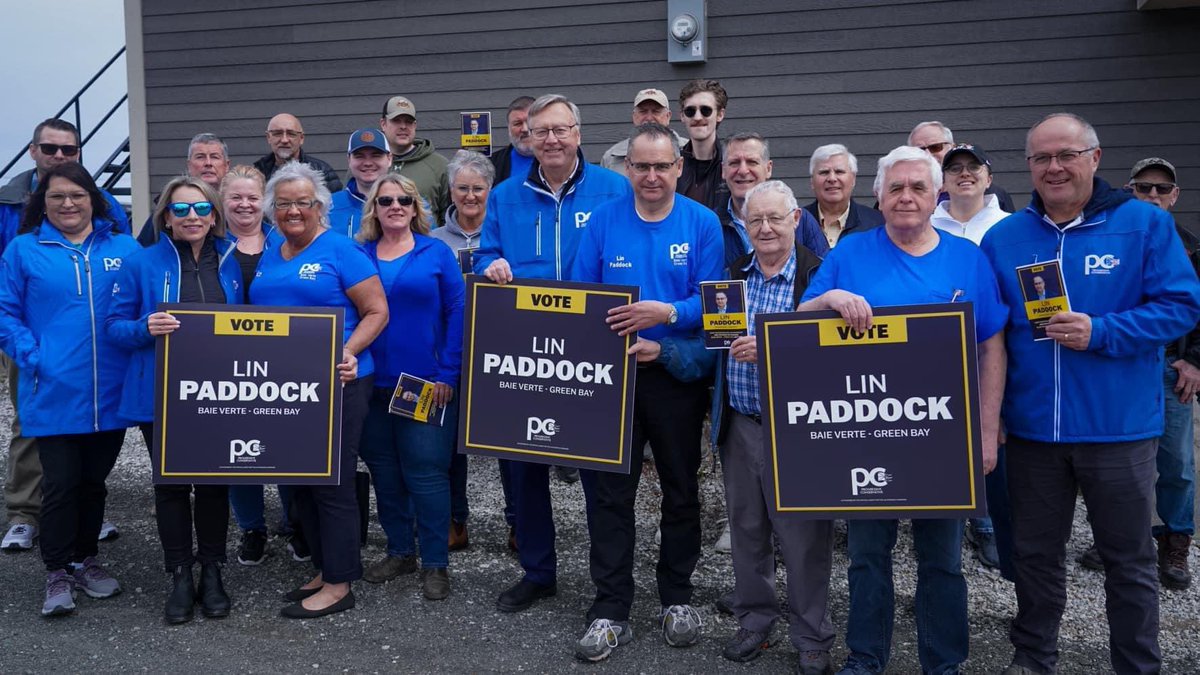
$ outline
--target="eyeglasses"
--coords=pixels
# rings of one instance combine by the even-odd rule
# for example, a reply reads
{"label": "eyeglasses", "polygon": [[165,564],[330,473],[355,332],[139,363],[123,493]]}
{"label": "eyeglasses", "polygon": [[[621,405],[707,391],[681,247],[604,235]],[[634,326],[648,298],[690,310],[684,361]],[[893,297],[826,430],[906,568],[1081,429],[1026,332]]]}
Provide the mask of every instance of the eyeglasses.
{"label": "eyeglasses", "polygon": [[959,175],[966,171],[970,172],[972,174],[977,175],[981,173],[983,169],[983,165],[976,162],[969,163],[956,163],[946,167],[944,171],[950,175]]}
{"label": "eyeglasses", "polygon": [[1060,166],[1069,165],[1076,161],[1082,156],[1098,149],[1097,145],[1080,150],[1065,150],[1055,154],[1049,154],[1041,153],[1029,156],[1026,158],[1029,163],[1039,167],[1048,166],[1053,159],[1057,159]]}
{"label": "eyeglasses", "polygon": [[932,154],[936,154],[940,152],[952,143],[949,142],[939,142],[916,147],[920,148],[918,149],[924,150]]}
{"label": "eyeglasses", "polygon": [[483,195],[489,188],[481,186],[455,185],[454,188],[457,193],[463,196],[472,195]]}
{"label": "eyeglasses", "polygon": [[385,196],[376,197],[375,202],[377,205],[385,208],[390,207],[395,203],[401,206],[412,206],[415,202],[414,198],[408,195],[402,195],[397,197]]}
{"label": "eyeglasses", "polygon": [[697,112],[699,112],[702,118],[707,118],[712,116],[715,111],[713,107],[706,105],[699,106],[688,106],[683,109],[684,116],[688,118],[695,117]]}
{"label": "eyeglasses", "polygon": [[300,210],[305,210],[313,208],[318,202],[312,199],[305,200],[288,201],[280,202],[276,202],[274,206],[275,210],[280,211],[289,211],[293,208]]}
{"label": "eyeglasses", "polygon": [[180,202],[169,203],[168,208],[170,212],[175,218],[184,218],[188,216],[189,212],[194,210],[195,214],[200,217],[208,216],[213,210],[213,203],[206,201],[192,203]]}
{"label": "eyeglasses", "polygon": [[749,220],[746,224],[748,229],[755,230],[759,229],[768,223],[773,228],[779,227],[789,220],[792,214],[789,213],[785,215],[768,215]]}
{"label": "eyeglasses", "polygon": [[643,175],[649,173],[652,169],[658,174],[663,174],[669,172],[676,164],[663,162],[658,163],[630,162],[627,159],[627,164],[634,173]]}
{"label": "eyeglasses", "polygon": [[290,139],[297,139],[303,136],[303,132],[290,130],[268,129],[267,134],[272,138],[279,138],[286,137]]}
{"label": "eyeglasses", "polygon": [[52,204],[62,204],[68,200],[77,205],[85,202],[90,199],[90,195],[86,192],[63,193],[46,193],[45,198],[46,202]]}
{"label": "eyeglasses", "polygon": [[568,126],[544,127],[531,129],[530,133],[536,140],[545,140],[552,132],[557,140],[566,140],[569,136],[572,130],[578,126],[576,123]]}
{"label": "eyeglasses", "polygon": [[72,157],[77,155],[79,151],[79,145],[63,145],[48,143],[38,143],[37,145],[40,152],[45,155],[52,156],[61,151],[65,157]]}
{"label": "eyeglasses", "polygon": [[1177,185],[1173,183],[1133,182],[1129,184],[1139,193],[1145,195],[1150,195],[1152,190],[1156,190],[1158,195],[1165,195],[1171,193],[1176,189]]}

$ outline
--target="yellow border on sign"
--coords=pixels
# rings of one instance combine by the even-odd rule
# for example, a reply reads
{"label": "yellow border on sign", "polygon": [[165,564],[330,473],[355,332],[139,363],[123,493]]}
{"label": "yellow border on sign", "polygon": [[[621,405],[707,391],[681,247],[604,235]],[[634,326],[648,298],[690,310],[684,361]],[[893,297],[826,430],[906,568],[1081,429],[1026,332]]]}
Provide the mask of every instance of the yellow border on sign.
{"label": "yellow border on sign", "polygon": [[[334,422],[334,400],[332,393],[336,384],[336,366],[331,372],[330,387],[327,447],[326,455],[327,465],[324,472],[236,472],[166,472],[166,443],[168,391],[167,386],[170,360],[169,355],[171,333],[164,335],[163,383],[159,477],[264,477],[268,478],[299,477],[328,477],[332,475],[332,449]],[[336,316],[328,314],[273,312],[295,318],[306,318],[329,319],[331,334],[331,354],[336,350],[337,328]],[[171,310],[170,314],[213,315],[219,313],[229,313],[229,308],[220,310]]]}
{"label": "yellow border on sign", "polygon": [[[543,289],[548,287],[511,284],[474,283],[471,303],[472,324],[470,338],[470,352],[464,364],[466,373],[465,383],[466,417],[463,446],[474,448],[565,459],[596,464],[619,465],[623,463],[625,448],[625,433],[619,435],[618,457],[614,460],[595,459],[554,452],[471,443],[470,439],[475,336],[478,323],[475,319],[474,307],[477,303],[477,294],[480,287],[513,289],[528,288]],[[626,408],[629,383],[629,358],[624,358],[621,397],[620,427],[624,429],[628,412]],[[574,291],[581,291],[589,295],[614,296],[632,301],[632,294],[624,292],[577,289],[568,289]],[[625,353],[632,346],[629,334],[625,338]]]}
{"label": "yellow border on sign", "polygon": [[771,366],[770,329],[774,326],[813,324],[828,319],[816,319],[769,321],[763,323],[763,333],[767,388],[768,409],[772,412],[772,424],[769,431],[771,442],[771,458],[774,471],[775,507],[778,512],[814,512],[847,511],[867,512],[878,511],[935,511],[972,509],[977,507],[977,497],[974,483],[976,470],[973,459],[974,439],[972,433],[971,423],[974,400],[970,392],[965,322],[965,312],[937,312],[917,314],[889,314],[888,317],[902,317],[906,320],[943,317],[957,317],[959,321],[964,389],[964,396],[967,418],[967,452],[970,500],[968,504],[960,505],[913,506],[894,505],[886,506],[850,506],[782,507],[780,503],[779,469],[778,451],[774,420],[774,395]]}

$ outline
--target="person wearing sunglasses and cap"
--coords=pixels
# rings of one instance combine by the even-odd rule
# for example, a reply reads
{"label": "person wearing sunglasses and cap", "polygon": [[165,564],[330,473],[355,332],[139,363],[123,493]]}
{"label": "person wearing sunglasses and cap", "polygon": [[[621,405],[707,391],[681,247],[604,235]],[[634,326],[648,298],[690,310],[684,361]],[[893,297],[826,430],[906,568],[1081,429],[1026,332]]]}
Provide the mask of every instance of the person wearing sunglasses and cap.
{"label": "person wearing sunglasses and cap", "polygon": [[[72,123],[56,118],[49,118],[38,124],[33,131],[28,153],[35,163],[34,168],[18,174],[0,190],[0,255],[17,235],[29,198],[50,169],[63,164],[80,161],[81,153],[78,130]],[[31,549],[37,536],[41,505],[41,466],[38,459],[36,443],[23,435],[18,415],[14,415],[9,446],[8,479],[5,483],[4,496],[9,528],[0,545],[0,549],[11,552]],[[112,195],[102,189],[98,192],[105,200],[116,231],[130,233],[130,225],[123,208]],[[10,399],[16,407],[18,371],[7,355],[0,355],[0,363],[8,371]]]}
{"label": "person wearing sunglasses and cap", "polygon": [[[200,179],[182,175],[169,181],[162,191],[151,220],[162,233],[156,244],[128,256],[112,286],[113,306],[105,324],[110,340],[131,351],[130,367],[126,371],[119,410],[123,416],[137,424],[149,451],[154,417],[155,353],[157,338],[179,329],[183,320],[157,309],[159,303],[243,304],[244,296],[241,268],[232,252],[235,245],[225,237],[226,226],[217,191]],[[164,620],[171,625],[191,621],[197,601],[206,618],[228,617],[232,602],[223,587],[220,566],[225,562],[229,515],[229,488],[225,485],[154,485],[155,512],[166,572],[173,578],[164,609]],[[198,561],[201,570],[198,590],[193,579],[193,564]],[[196,547],[193,554],[193,527]]]}
{"label": "person wearing sunglasses and cap", "polygon": [[[919,123],[913,128],[908,137],[907,145],[920,148],[933,155],[938,162],[942,162],[946,154],[955,144],[952,131],[944,124],[938,121],[925,121]],[[1007,213],[1013,213],[1015,209],[1010,196],[1002,187],[991,185],[986,189],[986,194],[995,194],[1001,209]],[[938,196],[939,203],[948,200],[948,193],[944,192]]]}
{"label": "person wearing sunglasses and cap", "polygon": [[698,79],[687,83],[680,92],[681,118],[690,140],[681,150],[683,161],[682,171],[675,190],[715,211],[727,204],[729,198],[722,175],[722,146],[718,138],[718,128],[724,118],[728,97],[726,91],[718,81]]}

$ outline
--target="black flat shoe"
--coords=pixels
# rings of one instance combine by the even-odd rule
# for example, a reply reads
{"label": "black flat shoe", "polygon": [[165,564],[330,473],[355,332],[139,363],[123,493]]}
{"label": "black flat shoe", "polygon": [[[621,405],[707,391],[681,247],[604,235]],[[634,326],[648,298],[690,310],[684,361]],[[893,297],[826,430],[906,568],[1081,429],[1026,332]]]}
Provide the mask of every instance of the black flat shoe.
{"label": "black flat shoe", "polygon": [[298,588],[288,592],[284,595],[284,599],[290,602],[299,602],[319,592],[323,586],[319,586],[312,589]]}
{"label": "black flat shoe", "polygon": [[219,563],[206,563],[201,566],[200,579],[196,591],[196,595],[200,605],[202,614],[207,618],[224,618],[229,615],[231,608],[231,600],[224,588]]}
{"label": "black flat shoe", "polygon": [[353,592],[349,591],[344,597],[333,604],[322,609],[316,610],[312,610],[306,609],[299,601],[283,608],[280,613],[284,618],[303,619],[316,618],[345,611],[351,609],[355,606],[355,598]]}

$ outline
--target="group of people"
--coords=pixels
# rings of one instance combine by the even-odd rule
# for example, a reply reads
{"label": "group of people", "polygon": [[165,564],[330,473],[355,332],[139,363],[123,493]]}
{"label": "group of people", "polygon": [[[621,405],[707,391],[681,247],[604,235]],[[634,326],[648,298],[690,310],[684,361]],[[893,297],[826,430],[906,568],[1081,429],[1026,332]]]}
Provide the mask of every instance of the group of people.
{"label": "group of people", "polygon": [[[41,504],[33,519],[11,498],[6,548],[30,548],[38,535],[47,575],[43,615],[71,613],[77,591],[106,598],[121,589],[96,558],[106,483],[128,426],[151,432],[154,342],[187,321],[156,309],[160,301],[344,307],[342,476],[353,476],[360,456],[370,471],[388,550],[364,570],[359,551],[360,506],[354,483],[279,489],[292,557],[312,560],[316,575],[287,594],[283,617],[312,618],[354,607],[353,581],[382,582],[419,571],[423,596],[436,601],[450,594],[449,551],[467,545],[466,457],[455,454],[465,272],[502,284],[523,278],[638,285],[643,299],[612,311],[602,329],[637,337],[632,447],[647,446],[662,485],[656,615],[665,643],[684,648],[699,641],[703,624],[690,581],[701,552],[699,470],[706,416],[722,466],[735,584],[720,602],[740,626],[722,652],[731,661],[750,661],[773,642],[782,614],[774,590],[776,545],[787,569],[787,622],[801,673],[833,673],[829,596],[833,523],[782,518],[771,509],[753,333],[717,353],[700,336],[700,281],[743,279],[750,329],[758,312],[833,309],[858,331],[872,326],[872,307],[947,302],[946,288],[975,307],[989,520],[916,519],[918,651],[923,672],[954,673],[968,656],[967,588],[960,555],[965,531],[983,561],[1015,583],[1019,607],[1011,628],[1013,674],[1054,672],[1065,593],[1064,559],[1077,490],[1083,493],[1106,582],[1113,668],[1119,673],[1158,671],[1158,586],[1187,587],[1193,499],[1191,402],[1200,386],[1200,287],[1192,261],[1197,243],[1168,214],[1178,195],[1174,166],[1159,157],[1137,163],[1124,190],[1095,177],[1103,150],[1091,124],[1072,113],[1054,113],[1031,126],[1024,145],[1035,194],[1019,213],[993,178],[985,149],[956,141],[945,124],[925,121],[879,162],[873,187],[878,210],[853,201],[858,159],[842,144],[821,145],[810,157],[812,203],[801,208],[792,189],[772,176],[769,140],[750,131],[719,138],[729,99],[720,82],[695,79],[677,97],[687,137],[672,132],[670,101],[658,88],[636,93],[632,134],[591,165],[582,154],[582,112],[564,96],[519,97],[507,109],[510,144],[490,158],[463,150],[448,162],[416,134],[416,106],[401,95],[386,101],[379,125],[349,135],[345,187],[329,165],[303,152],[303,127],[288,113],[271,118],[266,134],[272,153],[250,166],[230,167],[227,148],[214,134],[198,134],[190,145],[186,174],[165,185],[137,247],[120,215],[78,163],[78,133],[67,123],[50,119],[35,130],[17,237],[0,190],[0,347],[14,365],[9,378],[18,412],[5,495],[29,489],[16,448],[32,444]],[[262,487],[157,486],[156,517],[170,585],[163,616],[170,623],[228,615],[232,602],[222,583],[230,505],[243,535],[238,562],[257,565],[267,555]],[[574,650],[580,660],[601,661],[633,639],[635,502],[644,457],[636,451],[629,474],[582,471],[595,595]],[[879,673],[888,667],[894,608],[892,573],[896,520],[853,520],[848,527],[850,605],[843,673]],[[509,538],[524,574],[495,600],[501,612],[523,612],[558,591],[555,530],[547,464],[500,460]],[[1044,327],[1049,340],[1033,340],[1017,266],[1058,260],[1072,304]],[[441,426],[388,413],[400,372],[434,381],[434,400],[448,411]],[[1154,502],[1164,525],[1150,532]]]}

